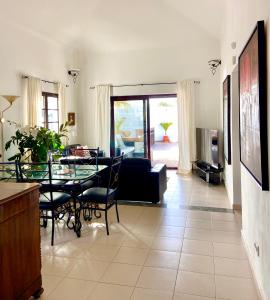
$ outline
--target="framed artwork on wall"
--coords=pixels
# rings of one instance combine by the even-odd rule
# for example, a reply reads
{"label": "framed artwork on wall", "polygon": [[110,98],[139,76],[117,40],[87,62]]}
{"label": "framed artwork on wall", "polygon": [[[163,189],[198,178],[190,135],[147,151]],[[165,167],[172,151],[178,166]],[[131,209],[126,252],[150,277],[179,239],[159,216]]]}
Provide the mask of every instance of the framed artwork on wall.
{"label": "framed artwork on wall", "polygon": [[266,81],[266,43],[265,36],[264,21],[259,21],[257,25],[239,57],[239,110],[240,114],[239,118],[240,124],[240,161],[254,178],[263,190],[269,190],[268,167],[268,154],[267,131],[267,104]]}
{"label": "framed artwork on wall", "polygon": [[75,113],[73,112],[69,112],[68,115],[68,121],[70,126],[74,126],[75,124]]}
{"label": "framed artwork on wall", "polygon": [[230,75],[228,75],[224,81],[223,84],[223,120],[224,140],[224,155],[226,160],[229,165],[231,164],[231,114],[230,109],[231,105],[230,86]]}

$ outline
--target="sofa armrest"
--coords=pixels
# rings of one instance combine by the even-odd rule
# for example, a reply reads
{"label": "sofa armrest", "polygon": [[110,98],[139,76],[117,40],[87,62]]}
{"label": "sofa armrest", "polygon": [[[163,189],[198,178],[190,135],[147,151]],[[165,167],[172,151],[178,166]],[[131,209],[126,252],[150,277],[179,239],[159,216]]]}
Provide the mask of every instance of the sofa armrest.
{"label": "sofa armrest", "polygon": [[152,167],[149,173],[150,181],[150,189],[154,192],[155,190],[155,194],[154,197],[155,198],[157,202],[162,200],[163,199],[163,195],[167,188],[167,169],[165,164],[157,164],[153,167]]}
{"label": "sofa armrest", "polygon": [[164,164],[156,164],[155,166],[151,168],[151,172],[157,172],[155,173],[159,172],[157,173],[164,172],[165,169],[166,171],[166,165]]}

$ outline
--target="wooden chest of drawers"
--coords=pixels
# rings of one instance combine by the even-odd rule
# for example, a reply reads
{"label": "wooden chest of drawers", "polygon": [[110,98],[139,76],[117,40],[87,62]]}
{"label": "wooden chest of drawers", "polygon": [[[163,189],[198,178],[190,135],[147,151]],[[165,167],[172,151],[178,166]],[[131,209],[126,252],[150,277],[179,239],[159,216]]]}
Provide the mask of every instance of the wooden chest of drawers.
{"label": "wooden chest of drawers", "polygon": [[36,184],[20,183],[0,183],[0,299],[7,300],[24,300],[33,295],[37,297],[42,293],[41,268],[40,234],[39,215],[39,186]]}

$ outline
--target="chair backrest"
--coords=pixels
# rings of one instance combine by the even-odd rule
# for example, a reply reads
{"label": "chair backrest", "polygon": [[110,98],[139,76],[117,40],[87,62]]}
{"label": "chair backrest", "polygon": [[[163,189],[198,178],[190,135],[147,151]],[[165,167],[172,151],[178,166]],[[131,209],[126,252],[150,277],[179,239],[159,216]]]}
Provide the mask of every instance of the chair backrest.
{"label": "chair backrest", "polygon": [[74,155],[76,158],[77,159],[71,160],[71,163],[87,165],[94,165],[98,171],[98,162],[99,152],[99,148],[84,148],[80,149],[75,149],[74,154]]}
{"label": "chair backrest", "polygon": [[80,187],[79,183],[72,186],[70,185],[67,186],[64,181],[57,179],[53,179],[53,174],[52,165],[57,164],[50,161],[46,163],[32,163],[18,162],[18,172],[19,182],[40,182],[40,193],[44,195],[47,199],[47,200],[52,202],[54,199],[53,192],[69,192],[74,186],[74,189]]}
{"label": "chair backrest", "polygon": [[110,173],[109,182],[107,192],[110,193],[108,192],[112,189],[116,191],[117,190],[118,190],[120,179],[120,171],[123,158],[123,156],[119,156],[117,157],[113,157],[111,158]]}
{"label": "chair backrest", "polygon": [[64,149],[62,155],[63,156],[69,156],[74,154],[72,153],[74,150],[75,149],[79,146],[81,146],[81,144],[70,144],[72,145],[67,145]]}
{"label": "chair backrest", "polygon": [[73,152],[74,156],[83,157],[97,157],[99,154],[99,148],[86,148],[83,147],[75,149],[74,150]]}
{"label": "chair backrest", "polygon": [[15,162],[1,162],[0,165],[0,178],[1,182],[3,180],[5,181],[14,180],[18,181],[19,178],[17,161],[13,161]]}

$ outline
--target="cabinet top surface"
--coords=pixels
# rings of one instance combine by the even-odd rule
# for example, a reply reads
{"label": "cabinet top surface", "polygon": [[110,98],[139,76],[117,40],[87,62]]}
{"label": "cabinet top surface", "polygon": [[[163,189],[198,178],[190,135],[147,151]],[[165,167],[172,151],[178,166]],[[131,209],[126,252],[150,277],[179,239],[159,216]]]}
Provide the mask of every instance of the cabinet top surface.
{"label": "cabinet top surface", "polygon": [[7,182],[9,183],[0,183],[0,204],[4,202],[14,198],[18,196],[32,191],[39,188],[39,184],[35,183],[11,183]]}

